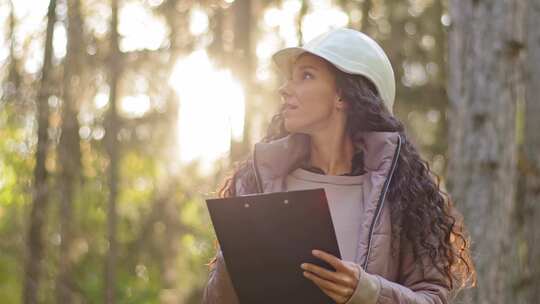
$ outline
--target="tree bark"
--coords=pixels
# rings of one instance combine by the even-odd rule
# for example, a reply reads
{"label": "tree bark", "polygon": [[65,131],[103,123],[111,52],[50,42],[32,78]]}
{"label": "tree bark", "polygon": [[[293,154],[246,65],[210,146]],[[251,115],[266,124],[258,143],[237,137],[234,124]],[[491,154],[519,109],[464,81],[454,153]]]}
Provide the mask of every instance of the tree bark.
{"label": "tree bark", "polygon": [[305,43],[303,35],[303,25],[304,19],[310,7],[308,1],[302,1],[301,7],[299,12],[296,18],[297,34],[298,39],[297,42],[298,45],[302,45]]}
{"label": "tree bark", "polygon": [[523,86],[521,62],[523,43],[523,28],[524,0],[463,1],[450,0],[450,12],[452,23],[449,36],[449,60],[450,142],[449,188],[455,202],[464,215],[466,224],[471,233],[473,258],[478,272],[477,288],[467,290],[460,296],[465,303],[510,303],[508,285],[508,272],[510,268],[511,253],[510,219],[515,199],[516,157],[516,101]]}
{"label": "tree bark", "polygon": [[[19,73],[19,60],[15,54],[15,39],[10,39],[9,48],[9,52],[8,75],[6,83],[2,84],[4,91],[2,95],[2,99],[13,100],[17,100],[19,96],[19,92],[21,83],[21,77]],[[9,21],[9,37],[15,37],[15,32],[16,22],[15,11],[13,1],[8,1],[10,10]]]}
{"label": "tree bark", "polygon": [[23,292],[23,303],[28,304],[38,303],[38,292],[41,273],[41,263],[44,255],[45,247],[45,241],[44,237],[45,229],[46,212],[48,205],[48,194],[49,190],[47,184],[48,175],[45,164],[47,156],[48,144],[49,110],[48,106],[49,90],[51,85],[50,81],[52,66],[52,47],[54,27],[56,19],[55,8],[56,10],[56,0],[50,0],[47,16],[47,24],[43,65],[37,98],[37,115],[38,127],[37,134],[38,138],[37,147],[35,154],[36,164],[34,170],[33,193],[33,200],[31,210],[29,228],[27,236],[27,254],[25,264],[25,274]]}
{"label": "tree bark", "polygon": [[255,74],[254,72],[256,64],[252,44],[252,38],[253,34],[251,29],[252,19],[252,0],[238,0],[233,3],[232,7],[234,14],[234,49],[235,55],[234,66],[234,70],[237,70],[241,83],[244,88],[245,96],[245,111],[243,139],[240,143],[231,138],[231,146],[230,159],[231,163],[237,160],[246,154],[250,150],[251,144],[252,115],[254,107],[253,89],[254,85],[253,78]]}
{"label": "tree bark", "polygon": [[224,42],[225,10],[223,7],[216,7],[213,15],[210,21],[210,26],[209,26],[213,36],[212,42],[210,44],[207,49],[210,56],[212,58],[216,61],[218,66],[224,66],[226,61],[227,54],[225,53]]}
{"label": "tree bark", "polygon": [[517,247],[521,262],[519,279],[514,285],[518,301],[515,303],[536,303],[540,297],[540,248],[540,209],[540,137],[537,132],[540,128],[540,104],[539,100],[540,92],[540,2],[536,0],[529,0],[528,4],[527,29],[527,72],[525,96],[525,105],[523,113],[524,125],[519,167],[520,181],[519,213],[521,238]]}
{"label": "tree bark", "polygon": [[71,272],[72,264],[70,253],[72,241],[73,203],[77,187],[77,182],[80,178],[81,159],[78,114],[78,105],[75,100],[75,96],[80,96],[83,61],[84,51],[83,32],[79,0],[67,0],[67,49],[64,67],[64,73],[61,135],[59,145],[59,156],[60,178],[59,182],[60,196],[60,229],[61,243],[60,248],[59,271],[57,282],[56,294],[58,303],[73,303],[73,281]]}
{"label": "tree bark", "polygon": [[118,18],[118,0],[112,0],[111,5],[112,12],[111,16],[110,33],[110,40],[111,44],[110,48],[109,65],[109,107],[107,116],[106,135],[106,148],[109,160],[108,173],[108,179],[109,193],[107,219],[108,247],[105,270],[105,303],[112,304],[116,303],[116,274],[117,240],[116,236],[117,226],[117,213],[116,208],[118,192],[118,184],[119,144],[118,139],[119,121],[117,107],[118,90],[121,71],[121,55],[119,49]]}
{"label": "tree bark", "polygon": [[369,18],[369,13],[372,7],[372,0],[364,0],[362,6],[362,11],[361,28],[360,30],[365,33],[368,34],[368,28],[370,24]]}

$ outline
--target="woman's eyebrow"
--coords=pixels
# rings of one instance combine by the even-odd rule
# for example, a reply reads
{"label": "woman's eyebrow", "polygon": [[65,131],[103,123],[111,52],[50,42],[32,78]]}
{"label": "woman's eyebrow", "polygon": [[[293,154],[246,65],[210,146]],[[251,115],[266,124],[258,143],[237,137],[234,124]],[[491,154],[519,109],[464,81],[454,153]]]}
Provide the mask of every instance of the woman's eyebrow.
{"label": "woman's eyebrow", "polygon": [[299,66],[298,69],[306,69],[310,68],[315,70],[319,70],[315,67],[310,65],[301,65],[303,66]]}

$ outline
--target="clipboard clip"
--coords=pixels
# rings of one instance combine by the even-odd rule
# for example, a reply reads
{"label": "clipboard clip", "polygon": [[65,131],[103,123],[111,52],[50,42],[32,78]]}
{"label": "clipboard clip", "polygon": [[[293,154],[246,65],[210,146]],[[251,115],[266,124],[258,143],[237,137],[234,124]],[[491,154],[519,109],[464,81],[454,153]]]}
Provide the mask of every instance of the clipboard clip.
{"label": "clipboard clip", "polygon": [[[282,202],[286,205],[290,204],[289,203],[289,200],[287,199],[286,199]],[[250,204],[248,203],[244,203],[244,208],[249,208],[250,206]]]}

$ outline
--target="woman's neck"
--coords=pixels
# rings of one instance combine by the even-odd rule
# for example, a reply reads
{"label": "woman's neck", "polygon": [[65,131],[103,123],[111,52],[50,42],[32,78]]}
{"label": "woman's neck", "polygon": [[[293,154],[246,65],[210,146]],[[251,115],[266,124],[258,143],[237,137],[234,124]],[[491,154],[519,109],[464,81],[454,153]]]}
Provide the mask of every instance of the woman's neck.
{"label": "woman's neck", "polygon": [[352,163],[352,159],[354,152],[354,146],[349,134],[344,129],[340,130],[326,130],[312,134],[311,135],[310,160],[310,164],[323,170],[328,175],[338,175],[347,173],[351,171]]}

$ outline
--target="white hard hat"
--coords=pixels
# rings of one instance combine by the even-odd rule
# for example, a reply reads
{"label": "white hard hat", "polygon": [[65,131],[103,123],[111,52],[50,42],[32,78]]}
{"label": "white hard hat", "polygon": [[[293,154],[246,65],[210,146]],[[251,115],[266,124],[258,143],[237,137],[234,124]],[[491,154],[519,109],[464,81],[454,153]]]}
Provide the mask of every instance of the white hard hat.
{"label": "white hard hat", "polygon": [[290,75],[292,65],[301,53],[307,52],[316,55],[325,59],[342,71],[351,74],[359,74],[365,76],[373,82],[390,113],[392,113],[395,95],[395,79],[393,70],[390,61],[381,47],[377,42],[365,34],[355,30],[347,28],[338,28],[322,34],[311,40],[302,46],[285,48],[278,51],[271,57],[281,71],[287,75]]}

